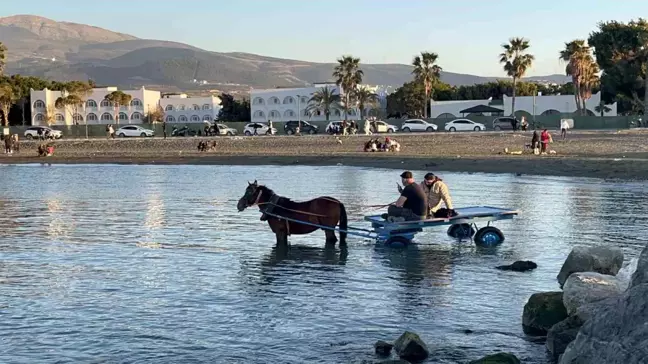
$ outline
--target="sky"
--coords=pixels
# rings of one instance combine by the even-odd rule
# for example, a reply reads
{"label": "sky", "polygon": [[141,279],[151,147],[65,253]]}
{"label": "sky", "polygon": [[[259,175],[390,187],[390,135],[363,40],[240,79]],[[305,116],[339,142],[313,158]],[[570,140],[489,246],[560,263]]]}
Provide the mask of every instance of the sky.
{"label": "sky", "polygon": [[558,60],[558,54],[565,42],[575,39],[586,39],[601,21],[617,20],[625,22],[643,16],[648,18],[648,1],[642,0],[573,0],[567,1],[549,0],[531,1],[509,0],[400,0],[328,0],[324,1],[304,0],[113,0],[109,2],[66,0],[63,7],[60,2],[49,0],[12,1],[2,0],[0,16],[23,14],[37,15],[57,20],[93,25],[143,38],[158,39],[187,43],[210,51],[227,52],[246,52],[275,57],[320,62],[332,62],[345,53],[361,58],[361,63],[393,63],[410,64],[414,56],[422,51],[436,52],[439,56],[438,64],[446,71],[484,76],[505,76],[498,59],[502,44],[512,37],[528,38],[536,61],[528,75],[535,76],[563,73],[565,65]]}

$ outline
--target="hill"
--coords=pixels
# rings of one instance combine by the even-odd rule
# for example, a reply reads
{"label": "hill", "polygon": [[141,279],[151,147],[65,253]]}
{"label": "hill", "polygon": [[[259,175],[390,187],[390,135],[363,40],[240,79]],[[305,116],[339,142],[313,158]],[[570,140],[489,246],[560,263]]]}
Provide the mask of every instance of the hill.
{"label": "hill", "polygon": [[[9,48],[7,72],[31,75],[64,81],[76,79],[93,79],[96,83],[123,87],[158,86],[182,89],[201,88],[257,88],[295,86],[330,80],[334,63],[318,63],[268,57],[240,52],[231,53],[211,52],[190,45],[168,41],[144,39],[87,25],[56,21],[32,15],[17,15],[0,19],[0,40]],[[399,86],[411,79],[412,66],[399,64],[362,64],[366,84]],[[452,85],[468,85],[496,80],[496,78],[454,73],[443,71],[442,80]],[[543,76],[526,79],[560,83],[568,82],[564,75]],[[200,87],[194,80],[204,81]]]}

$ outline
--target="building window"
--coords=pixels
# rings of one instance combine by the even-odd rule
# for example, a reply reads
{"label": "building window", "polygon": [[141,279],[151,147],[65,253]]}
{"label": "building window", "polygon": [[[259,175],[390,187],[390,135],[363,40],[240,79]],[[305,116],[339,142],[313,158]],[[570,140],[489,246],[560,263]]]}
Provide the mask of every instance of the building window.
{"label": "building window", "polygon": [[109,113],[103,113],[101,116],[101,120],[104,121],[109,121],[113,120],[113,116]]}
{"label": "building window", "polygon": [[136,112],[131,115],[131,120],[142,120],[142,114],[138,112]]}
{"label": "building window", "polygon": [[178,121],[181,122],[187,122],[188,120],[186,116],[184,115],[180,115]]}
{"label": "building window", "polygon": [[65,120],[65,119],[64,115],[60,114],[56,113],[58,114],[55,114],[55,118],[56,122],[64,122]]}
{"label": "building window", "polygon": [[165,108],[165,111],[173,111],[174,109],[173,105],[169,105],[171,104],[167,105]]}
{"label": "building window", "polygon": [[301,98],[301,104],[308,104],[309,100],[307,97],[303,96]]}
{"label": "building window", "polygon": [[111,102],[105,99],[103,100],[102,100],[100,105],[102,106],[100,107],[109,107],[111,106]]}
{"label": "building window", "polygon": [[184,104],[182,105],[180,105],[178,109],[181,111],[187,110],[186,109],[186,108]]}
{"label": "building window", "polygon": [[96,108],[97,106],[97,104],[95,100],[90,99],[86,101],[86,107],[92,108]]}
{"label": "building window", "polygon": [[35,121],[42,122],[46,119],[45,118],[43,114],[39,113],[40,114],[36,114],[35,119],[34,117]]}
{"label": "building window", "polygon": [[45,103],[41,100],[38,100],[34,102],[34,108],[37,109],[45,109],[46,107]]}
{"label": "building window", "polygon": [[141,107],[143,105],[141,100],[137,99],[133,99],[130,103],[131,106],[137,107]]}
{"label": "building window", "polygon": [[257,118],[264,118],[265,116],[264,112],[260,110],[258,110],[254,112],[254,117]]}
{"label": "building window", "polygon": [[337,117],[340,117],[341,115],[341,111],[339,109],[335,109],[333,112],[333,115]]}
{"label": "building window", "polygon": [[264,100],[262,98],[258,97],[256,97],[253,102],[253,104],[260,105],[264,104]]}
{"label": "building window", "polygon": [[166,117],[166,122],[175,122],[175,118],[172,116],[170,115]]}
{"label": "building window", "polygon": [[98,119],[97,120],[97,115],[93,113],[91,113],[87,115],[87,121],[97,121]]}
{"label": "building window", "polygon": [[199,110],[200,110],[200,106],[196,104],[194,104],[193,106],[192,104],[192,109],[196,111]]}
{"label": "building window", "polygon": [[272,97],[269,99],[269,103],[272,104],[280,104],[280,102],[278,98],[276,97]]}
{"label": "building window", "polygon": [[77,113],[76,112],[73,116],[73,121],[76,122],[83,122],[83,116]]}
{"label": "building window", "polygon": [[210,110],[211,108],[209,104],[204,104],[202,107],[203,110]]}
{"label": "building window", "polygon": [[127,121],[128,119],[128,115],[126,113],[120,112],[119,115],[119,120],[122,121]]}
{"label": "building window", "polygon": [[291,118],[295,116],[295,112],[292,110],[286,110],[284,113],[284,117],[287,118]]}
{"label": "building window", "polygon": [[211,122],[212,120],[212,116],[210,115],[205,115],[204,114],[203,121],[207,121]]}
{"label": "building window", "polygon": [[274,119],[280,118],[280,113],[278,111],[274,110],[273,110],[269,113],[269,117],[271,118],[275,118]]}
{"label": "building window", "polygon": [[284,98],[283,104],[291,104],[295,103],[294,98],[290,96],[286,96],[288,97]]}
{"label": "building window", "polygon": [[191,121],[194,122],[200,122],[201,120],[199,116],[197,115],[192,115],[191,117]]}

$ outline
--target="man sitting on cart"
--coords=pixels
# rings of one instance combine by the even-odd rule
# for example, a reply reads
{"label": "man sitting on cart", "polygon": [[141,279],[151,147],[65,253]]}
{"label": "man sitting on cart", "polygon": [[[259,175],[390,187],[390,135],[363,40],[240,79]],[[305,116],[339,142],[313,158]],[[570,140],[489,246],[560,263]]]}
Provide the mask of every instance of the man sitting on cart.
{"label": "man sitting on cart", "polygon": [[423,220],[426,218],[427,202],[426,196],[421,186],[416,183],[411,172],[409,171],[405,171],[400,176],[405,187],[402,189],[400,197],[393,203],[389,205],[387,213],[382,215],[383,218],[392,222],[403,221],[408,221]]}
{"label": "man sitting on cart", "polygon": [[[457,215],[453,208],[452,202],[447,185],[442,180],[432,173],[428,173],[424,176],[424,180],[420,185],[427,197],[427,218],[441,218],[452,217]],[[445,208],[441,208],[443,202],[446,206]]]}

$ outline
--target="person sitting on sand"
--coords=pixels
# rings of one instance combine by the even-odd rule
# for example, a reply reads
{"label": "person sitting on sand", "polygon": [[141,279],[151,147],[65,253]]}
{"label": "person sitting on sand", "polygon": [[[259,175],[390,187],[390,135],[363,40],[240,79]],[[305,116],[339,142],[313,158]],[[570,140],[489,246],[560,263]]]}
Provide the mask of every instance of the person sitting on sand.
{"label": "person sitting on sand", "polygon": [[378,150],[375,141],[372,139],[365,143],[364,147],[364,151],[367,152],[374,152]]}
{"label": "person sitting on sand", "polygon": [[[443,218],[455,216],[458,214],[453,210],[452,200],[447,185],[442,180],[432,173],[427,173],[424,177],[424,181],[419,184],[425,193],[427,198],[427,217]],[[441,209],[442,203],[444,203],[446,207]]]}

